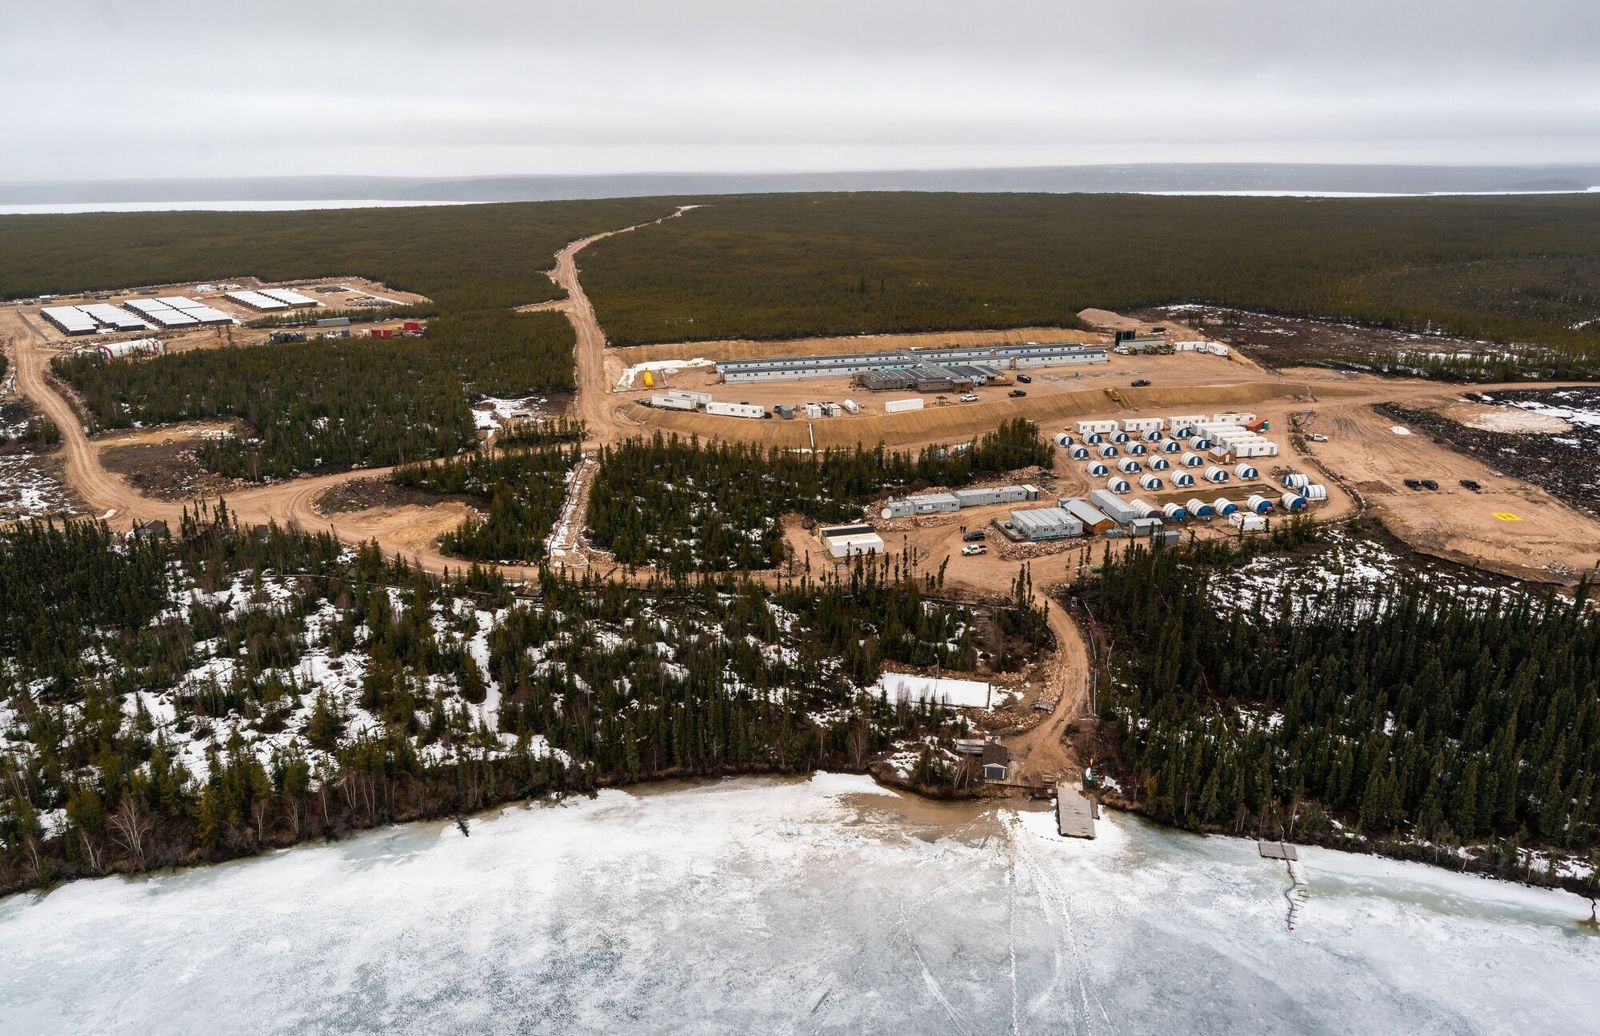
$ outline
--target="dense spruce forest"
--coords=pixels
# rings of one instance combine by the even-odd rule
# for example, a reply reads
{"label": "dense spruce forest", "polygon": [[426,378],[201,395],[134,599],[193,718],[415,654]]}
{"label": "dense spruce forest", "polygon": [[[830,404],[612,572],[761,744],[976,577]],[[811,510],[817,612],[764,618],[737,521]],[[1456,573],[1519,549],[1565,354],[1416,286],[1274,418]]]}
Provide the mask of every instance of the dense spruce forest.
{"label": "dense spruce forest", "polygon": [[252,276],[278,280],[359,274],[426,295],[433,303],[385,315],[432,314],[426,339],[290,343],[169,355],[138,362],[69,359],[60,370],[87,397],[92,418],[104,428],[214,417],[240,417],[250,428],[247,438],[213,444],[201,459],[222,474],[254,480],[451,455],[473,440],[468,404],[481,396],[517,397],[572,389],[571,326],[557,313],[513,313],[513,307],[554,298],[559,292],[545,274],[556,251],[575,238],[668,214],[674,206],[661,198],[590,202],[264,213],[193,212],[0,217],[0,298]]}
{"label": "dense spruce forest", "polygon": [[744,443],[704,443],[656,434],[603,449],[588,511],[589,537],[628,566],[651,565],[666,573],[774,568],[785,559],[780,517],[789,511],[824,522],[860,519],[862,504],[880,492],[930,485],[959,486],[981,477],[1051,463],[1053,450],[1034,423],[1019,418],[1002,423],[995,431],[955,447],[927,447],[917,455],[878,448],[829,449],[816,453],[787,452]]}
{"label": "dense spruce forest", "polygon": [[544,542],[560,514],[566,495],[567,475],[581,460],[582,425],[557,422],[546,428],[530,424],[501,437],[493,451],[406,467],[394,471],[391,479],[398,485],[446,495],[471,497],[486,511],[482,517],[469,519],[443,536],[440,546],[445,553],[474,561],[530,562],[544,557]]}
{"label": "dense spruce forest", "polygon": [[1087,307],[1116,309],[1197,302],[1554,347],[1558,353],[1541,365],[1557,377],[1593,371],[1600,349],[1600,197],[1558,196],[1345,199],[864,193],[776,195],[717,199],[680,219],[596,244],[585,254],[584,281],[612,341],[621,344],[673,341],[1076,324],[1076,312]]}
{"label": "dense spruce forest", "polygon": [[[1409,842],[1413,851],[1459,865],[1452,846],[1498,838],[1506,845],[1537,844],[1581,855],[1600,847],[1600,623],[1583,585],[1573,599],[1512,589],[1476,594],[1421,576],[1327,588],[1287,578],[1243,609],[1220,606],[1217,581],[1262,547],[1238,548],[1219,542],[1184,551],[1138,549],[1107,561],[1102,574],[1081,590],[1082,598],[1104,629],[1114,668],[1102,682],[1099,705],[1121,748],[1124,793],[1149,812],[1182,824],[1337,842],[1344,832]],[[1280,528],[1266,550],[1303,549],[1320,534],[1296,522]]]}
{"label": "dense spruce forest", "polygon": [[513,326],[478,314],[442,316],[424,339],[347,339],[193,351],[144,360],[74,356],[56,360],[56,369],[79,391],[97,427],[114,428],[213,418],[241,418],[253,434],[209,441],[196,453],[203,464],[223,475],[254,480],[394,464],[459,453],[478,442],[468,402],[482,396],[513,398],[572,388],[572,328],[561,314],[521,314]]}
{"label": "dense spruce forest", "polygon": [[979,625],[965,608],[929,601],[939,582],[897,558],[771,589],[727,576],[630,586],[544,574],[530,598],[517,597],[497,576],[474,567],[444,582],[368,547],[353,551],[327,536],[268,529],[241,531],[221,506],[188,515],[171,533],[118,542],[101,523],[29,524],[0,535],[0,599],[8,603],[0,635],[0,893],[63,878],[213,860],[404,819],[458,814],[500,801],[658,775],[793,771],[822,765],[857,770],[901,740],[966,731],[955,714],[864,694],[885,662],[971,667],[979,654],[1027,653],[1046,642],[1028,617]]}

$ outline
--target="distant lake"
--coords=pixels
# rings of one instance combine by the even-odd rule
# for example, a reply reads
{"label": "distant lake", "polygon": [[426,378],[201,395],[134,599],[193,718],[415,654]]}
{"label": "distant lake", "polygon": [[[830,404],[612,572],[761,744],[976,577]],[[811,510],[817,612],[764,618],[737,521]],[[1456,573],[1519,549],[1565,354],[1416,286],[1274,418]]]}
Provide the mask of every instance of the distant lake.
{"label": "distant lake", "polygon": [[286,211],[430,206],[472,204],[464,201],[387,200],[364,199],[333,199],[327,200],[156,201],[13,204],[0,203],[0,215],[68,214],[108,212],[214,211]]}

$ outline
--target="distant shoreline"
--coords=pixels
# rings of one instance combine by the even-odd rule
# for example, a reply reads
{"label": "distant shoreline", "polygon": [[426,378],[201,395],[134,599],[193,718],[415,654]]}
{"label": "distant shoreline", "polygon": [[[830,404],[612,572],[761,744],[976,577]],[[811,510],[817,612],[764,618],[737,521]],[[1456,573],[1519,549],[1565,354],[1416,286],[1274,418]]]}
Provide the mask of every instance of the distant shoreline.
{"label": "distant shoreline", "polygon": [[1012,167],[755,172],[645,172],[537,175],[170,177],[65,181],[0,182],[0,213],[37,213],[105,211],[322,209],[446,204],[816,192],[903,192],[1185,195],[1291,197],[1397,197],[1592,193],[1600,190],[1600,163],[1489,166],[1447,165],[1186,162]]}
{"label": "distant shoreline", "polygon": [[[280,199],[276,200],[178,200],[115,202],[94,201],[21,204],[0,203],[0,215],[45,215],[111,213],[205,211],[227,212],[336,210],[370,208],[429,207],[507,203],[493,200],[383,199]],[[1390,192],[1291,190],[1153,190],[1058,192],[1063,193],[1121,193],[1166,197],[1297,198],[1316,199],[1357,199],[1455,197],[1499,197],[1600,194],[1600,185],[1586,189],[1552,190]],[[1003,191],[988,192],[959,193],[1015,193]],[[530,202],[555,199],[525,199]]]}

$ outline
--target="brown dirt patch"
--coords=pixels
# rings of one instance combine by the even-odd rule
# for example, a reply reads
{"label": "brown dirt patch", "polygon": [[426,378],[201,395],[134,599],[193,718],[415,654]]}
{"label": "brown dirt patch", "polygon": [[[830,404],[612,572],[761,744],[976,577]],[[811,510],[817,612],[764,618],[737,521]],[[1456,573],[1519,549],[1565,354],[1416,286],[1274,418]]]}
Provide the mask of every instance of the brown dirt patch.
{"label": "brown dirt patch", "polygon": [[[119,476],[130,486],[144,495],[171,502],[235,492],[254,485],[242,480],[221,477],[203,467],[197,458],[196,451],[199,444],[192,436],[173,437],[169,431],[163,439],[107,446],[98,452],[104,469]],[[153,437],[159,432],[144,433]]]}
{"label": "brown dirt patch", "polygon": [[1502,351],[1505,347],[1469,339],[1362,326],[1331,321],[1269,315],[1250,311],[1208,306],[1186,306],[1174,308],[1164,307],[1138,311],[1132,315],[1148,324],[1180,319],[1207,337],[1231,345],[1266,367],[1278,369],[1300,365],[1356,360],[1373,354],[1401,351],[1434,352],[1453,354]]}
{"label": "brown dirt patch", "polygon": [[428,507],[443,502],[471,503],[465,497],[448,497],[420,489],[398,485],[386,476],[352,479],[335,485],[316,498],[314,505],[317,511],[326,514],[341,514],[378,508],[390,508],[406,506]]}

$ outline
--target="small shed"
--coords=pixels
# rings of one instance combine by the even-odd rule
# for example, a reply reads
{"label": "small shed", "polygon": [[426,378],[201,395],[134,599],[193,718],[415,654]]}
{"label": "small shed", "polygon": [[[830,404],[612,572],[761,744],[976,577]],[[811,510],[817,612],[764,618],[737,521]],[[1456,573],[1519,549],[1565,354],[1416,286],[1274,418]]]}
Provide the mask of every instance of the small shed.
{"label": "small shed", "polygon": [[152,520],[144,522],[138,522],[133,525],[128,535],[132,539],[149,539],[164,538],[170,535],[167,523],[163,520]]}
{"label": "small shed", "polygon": [[1004,781],[1009,777],[1010,755],[1009,750],[1003,745],[996,742],[987,742],[984,746],[982,756],[983,777],[985,781]]}

